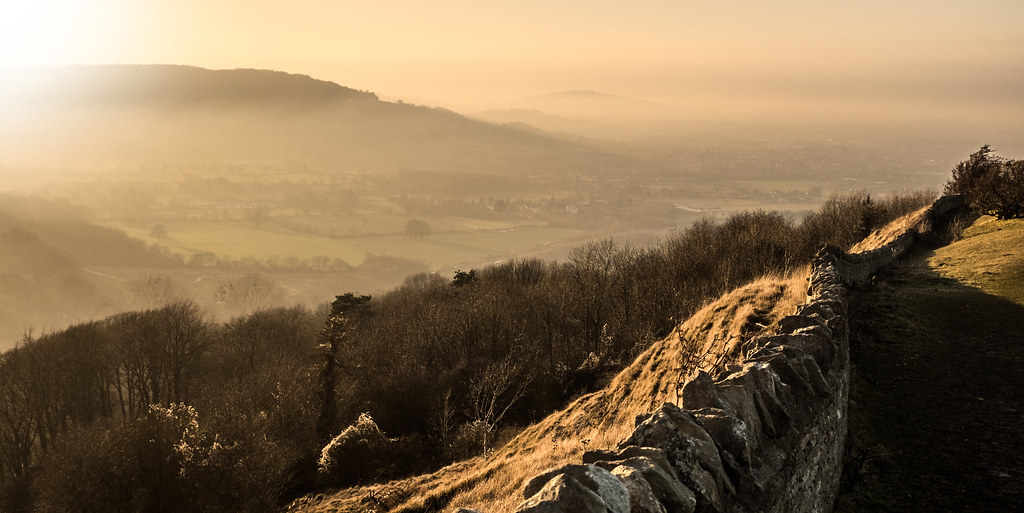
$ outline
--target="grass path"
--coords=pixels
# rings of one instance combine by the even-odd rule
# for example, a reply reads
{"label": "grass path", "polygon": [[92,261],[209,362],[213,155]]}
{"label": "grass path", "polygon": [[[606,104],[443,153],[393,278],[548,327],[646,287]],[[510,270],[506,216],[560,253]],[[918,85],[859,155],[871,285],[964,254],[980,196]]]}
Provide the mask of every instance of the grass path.
{"label": "grass path", "polygon": [[847,471],[837,511],[1019,511],[1024,504],[1024,293],[1024,222],[999,222],[983,217],[965,232],[965,239],[941,248],[921,248],[879,277],[874,286],[853,297],[851,330],[851,353],[854,369],[851,390],[850,418],[851,426]]}

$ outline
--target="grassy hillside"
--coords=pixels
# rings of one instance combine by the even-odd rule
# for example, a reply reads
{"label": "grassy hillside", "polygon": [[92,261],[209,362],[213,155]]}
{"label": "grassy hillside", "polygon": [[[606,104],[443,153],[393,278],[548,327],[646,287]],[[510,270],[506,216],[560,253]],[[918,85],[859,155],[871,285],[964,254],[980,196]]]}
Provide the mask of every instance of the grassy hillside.
{"label": "grassy hillside", "polygon": [[502,447],[484,456],[457,463],[431,474],[385,484],[347,489],[312,501],[297,501],[295,510],[313,513],[380,511],[410,512],[440,511],[463,507],[477,508],[489,512],[511,512],[521,501],[521,486],[540,471],[567,461],[577,461],[587,449],[613,447],[633,430],[635,416],[648,412],[667,401],[675,401],[682,354],[686,351],[726,353],[726,363],[739,357],[742,344],[789,313],[804,299],[806,271],[788,277],[762,278],[729,293],[701,309],[669,336],[655,343],[615,377],[605,389],[579,398],[564,409],[527,428]]}
{"label": "grassy hillside", "polygon": [[[635,416],[651,411],[666,401],[675,401],[684,354],[721,355],[721,364],[741,358],[746,342],[759,333],[770,331],[777,320],[790,313],[805,299],[807,270],[786,277],[765,277],[735,289],[702,307],[667,337],[656,342],[613,378],[605,389],[579,398],[566,407],[523,431],[493,453],[449,466],[435,473],[400,481],[366,487],[357,487],[293,504],[298,511],[319,513],[369,511],[426,512],[455,510],[460,507],[478,508],[487,512],[510,512],[523,500],[521,489],[526,480],[549,468],[568,462],[578,461],[585,449],[612,448],[633,430]],[[919,221],[926,208],[922,208],[888,223],[855,246],[856,251],[870,250],[888,242],[894,234]],[[713,372],[712,364],[705,367]]]}
{"label": "grassy hillside", "polygon": [[981,290],[989,294],[1003,297],[1024,306],[1024,251],[1024,219],[999,221],[988,215],[979,218],[963,231],[962,240],[938,249],[928,261],[929,266],[942,276]]}

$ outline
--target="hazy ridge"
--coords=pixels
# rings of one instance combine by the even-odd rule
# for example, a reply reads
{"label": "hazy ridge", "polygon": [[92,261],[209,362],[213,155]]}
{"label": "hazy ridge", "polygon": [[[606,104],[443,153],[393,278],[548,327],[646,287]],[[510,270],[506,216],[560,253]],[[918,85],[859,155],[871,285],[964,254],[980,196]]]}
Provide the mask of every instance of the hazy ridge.
{"label": "hazy ridge", "polygon": [[153,65],[149,66],[86,66],[27,71],[0,94],[0,102],[9,112],[0,126],[1,164],[47,163],[65,165],[100,162],[107,165],[147,162],[287,162],[335,166],[340,169],[412,169],[493,174],[561,173],[587,171],[621,172],[643,166],[639,161],[559,140],[534,132],[473,121],[448,110],[380,101],[376,95],[304,76],[264,70],[207,70],[193,67]]}

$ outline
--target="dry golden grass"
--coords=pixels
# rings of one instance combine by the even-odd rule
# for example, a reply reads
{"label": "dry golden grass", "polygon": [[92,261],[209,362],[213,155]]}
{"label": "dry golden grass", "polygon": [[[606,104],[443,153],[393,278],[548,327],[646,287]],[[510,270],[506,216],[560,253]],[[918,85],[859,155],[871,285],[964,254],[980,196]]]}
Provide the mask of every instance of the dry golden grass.
{"label": "dry golden grass", "polygon": [[927,212],[931,205],[928,205],[892,221],[885,226],[871,233],[864,239],[850,248],[849,253],[856,253],[870,251],[883,246],[895,240],[906,231],[919,226],[928,221],[928,217]]}
{"label": "dry golden grass", "polygon": [[[633,431],[635,417],[652,411],[667,401],[675,401],[685,340],[705,351],[726,352],[728,361],[739,357],[743,343],[795,310],[805,299],[807,269],[787,277],[765,277],[729,292],[701,309],[669,336],[655,343],[615,377],[604,390],[581,397],[562,410],[527,428],[504,446],[487,455],[451,465],[434,473],[380,485],[347,489],[327,497],[305,510],[312,513],[370,511],[419,512],[454,511],[461,507],[471,507],[488,513],[511,512],[523,499],[521,490],[527,480],[548,469],[568,463],[578,463],[585,449],[613,448]],[[369,499],[371,495],[383,500],[375,503]]]}
{"label": "dry golden grass", "polygon": [[768,329],[780,318],[791,313],[804,301],[806,293],[806,279],[809,274],[809,267],[786,278],[772,277],[763,277],[728,293],[702,308],[681,325],[676,335],[692,343],[702,353],[723,353],[726,363],[742,358],[743,345],[755,335]]}

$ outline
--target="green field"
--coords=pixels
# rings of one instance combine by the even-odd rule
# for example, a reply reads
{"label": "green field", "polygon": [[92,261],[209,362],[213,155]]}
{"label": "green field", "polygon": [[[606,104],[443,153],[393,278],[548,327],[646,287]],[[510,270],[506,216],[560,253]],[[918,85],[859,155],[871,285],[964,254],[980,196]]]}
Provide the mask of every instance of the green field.
{"label": "green field", "polygon": [[[269,223],[260,228],[248,221],[169,221],[164,223],[169,234],[162,242],[137,229],[128,231],[150,243],[160,243],[173,252],[188,256],[202,252],[212,252],[221,258],[230,257],[235,258],[250,257],[261,259],[295,257],[302,260],[318,257],[338,258],[353,266],[361,265],[368,255],[395,256],[424,262],[433,269],[466,263],[488,262],[546,247],[559,242],[579,239],[583,233],[579,230],[532,224],[517,226],[510,223],[460,218],[426,219],[436,231],[423,237],[413,239],[401,232],[407,217],[388,219],[375,216],[375,227],[390,228],[388,233],[333,237],[284,229]],[[126,229],[122,226],[111,225],[115,228]],[[328,221],[318,221],[326,226]]]}

